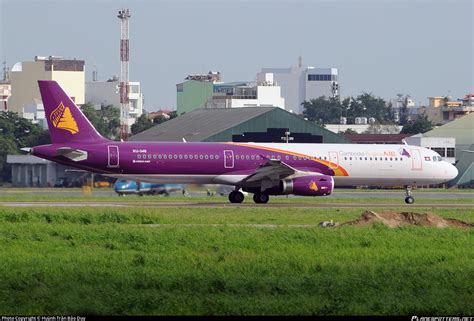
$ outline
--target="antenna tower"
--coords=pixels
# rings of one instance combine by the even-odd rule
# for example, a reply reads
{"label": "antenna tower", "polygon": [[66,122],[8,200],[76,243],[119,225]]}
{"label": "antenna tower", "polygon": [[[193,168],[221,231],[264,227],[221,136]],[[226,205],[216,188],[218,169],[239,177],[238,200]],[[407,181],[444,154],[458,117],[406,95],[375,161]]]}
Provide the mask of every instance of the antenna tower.
{"label": "antenna tower", "polygon": [[121,21],[121,28],[120,51],[121,71],[119,81],[120,107],[120,138],[123,140],[127,140],[129,135],[129,129],[128,125],[129,115],[129,20],[131,16],[129,9],[120,9],[117,16]]}

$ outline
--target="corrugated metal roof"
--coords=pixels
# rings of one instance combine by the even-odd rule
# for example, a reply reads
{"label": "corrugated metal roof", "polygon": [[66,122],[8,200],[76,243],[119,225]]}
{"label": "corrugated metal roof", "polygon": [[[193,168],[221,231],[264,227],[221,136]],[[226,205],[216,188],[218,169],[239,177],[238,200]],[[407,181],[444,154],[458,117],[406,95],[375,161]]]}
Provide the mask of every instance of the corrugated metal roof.
{"label": "corrugated metal roof", "polygon": [[178,117],[151,128],[131,137],[130,141],[181,141],[183,137],[189,142],[195,142],[202,141],[207,138],[258,116],[272,111],[279,107],[244,107],[242,108],[214,109],[198,109],[184,114]]}
{"label": "corrugated metal roof", "polygon": [[454,120],[444,125],[424,133],[424,136],[429,137],[454,137],[456,140],[456,145],[470,145],[474,143],[474,113],[471,113],[460,118]]}

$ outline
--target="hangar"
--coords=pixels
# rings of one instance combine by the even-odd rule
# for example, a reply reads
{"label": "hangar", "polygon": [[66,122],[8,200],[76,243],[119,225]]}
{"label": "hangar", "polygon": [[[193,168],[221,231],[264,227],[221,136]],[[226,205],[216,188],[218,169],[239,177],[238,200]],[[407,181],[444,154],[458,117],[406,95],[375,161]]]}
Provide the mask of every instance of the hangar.
{"label": "hangar", "polygon": [[306,142],[339,143],[351,143],[349,139],[325,129],[316,124],[280,108],[274,107],[246,107],[242,108],[212,109],[197,109],[165,122],[135,135],[130,138],[131,141],[176,141],[199,142],[228,142],[232,141],[273,142],[287,142],[291,143]]}

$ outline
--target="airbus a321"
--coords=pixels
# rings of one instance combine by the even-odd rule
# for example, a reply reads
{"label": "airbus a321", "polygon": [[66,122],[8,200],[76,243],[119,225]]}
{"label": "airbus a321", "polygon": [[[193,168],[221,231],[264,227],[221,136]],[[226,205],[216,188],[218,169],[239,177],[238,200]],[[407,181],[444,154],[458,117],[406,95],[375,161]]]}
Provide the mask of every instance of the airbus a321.
{"label": "airbus a321", "polygon": [[245,199],[242,191],[253,193],[254,203],[267,203],[271,195],[327,196],[333,192],[334,186],[363,185],[390,186],[404,186],[406,190],[405,202],[409,204],[415,202],[410,190],[413,186],[420,185],[440,184],[456,177],[458,173],[457,168],[442,159],[436,152],[422,147],[406,145],[344,144],[229,143],[153,142],[119,142],[109,140],[100,135],[81,111],[55,81],[38,81],[52,144],[33,147],[30,151],[32,155],[73,167],[118,178],[165,184],[225,184],[236,187],[229,195],[230,203],[241,203]]}

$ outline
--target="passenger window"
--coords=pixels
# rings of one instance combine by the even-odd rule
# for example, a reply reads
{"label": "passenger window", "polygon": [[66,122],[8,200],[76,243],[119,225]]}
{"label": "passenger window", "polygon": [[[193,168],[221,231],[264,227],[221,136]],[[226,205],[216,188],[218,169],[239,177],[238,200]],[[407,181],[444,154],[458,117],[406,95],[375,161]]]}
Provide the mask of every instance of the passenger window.
{"label": "passenger window", "polygon": [[179,154],[179,159],[182,159],[183,157],[183,155],[181,154]]}
{"label": "passenger window", "polygon": [[160,153],[158,156],[158,159],[162,159],[162,155]]}
{"label": "passenger window", "polygon": [[188,159],[188,155],[186,153],[184,156],[184,159]]}
{"label": "passenger window", "polygon": [[251,159],[254,160],[255,159],[255,155],[251,155]]}
{"label": "passenger window", "polygon": [[211,161],[212,160],[214,159],[214,155],[211,154],[210,157]]}
{"label": "passenger window", "polygon": [[203,160],[201,159],[203,159],[203,155],[201,155],[203,154],[199,155],[199,159]]}
{"label": "passenger window", "polygon": [[165,153],[163,156],[164,159],[167,159],[167,155]]}
{"label": "passenger window", "polygon": [[293,156],[293,160],[296,160],[297,158],[297,156]]}
{"label": "passenger window", "polygon": [[204,157],[206,160],[210,157],[206,154]]}
{"label": "passenger window", "polygon": [[137,158],[140,159],[141,158],[141,154],[137,154]]}
{"label": "passenger window", "polygon": [[289,160],[289,156],[287,154],[285,157],[286,160]]}
{"label": "passenger window", "polygon": [[215,155],[215,158],[216,160],[219,159],[219,155]]}
{"label": "passenger window", "polygon": [[193,155],[191,155],[193,154],[189,155],[189,157],[192,161],[193,158]]}

